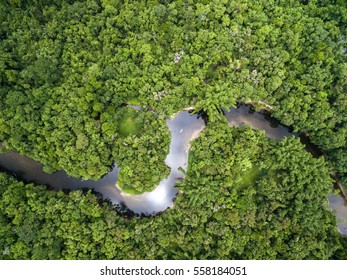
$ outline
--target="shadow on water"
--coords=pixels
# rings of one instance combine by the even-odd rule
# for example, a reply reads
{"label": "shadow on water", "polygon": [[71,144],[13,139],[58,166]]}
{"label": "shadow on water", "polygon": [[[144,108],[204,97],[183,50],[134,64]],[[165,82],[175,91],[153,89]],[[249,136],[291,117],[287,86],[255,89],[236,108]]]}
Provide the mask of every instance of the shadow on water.
{"label": "shadow on water", "polygon": [[[162,180],[159,184],[152,192],[139,195],[130,195],[123,192],[117,186],[119,167],[115,164],[110,172],[97,181],[89,180],[82,180],[68,176],[64,171],[59,171],[52,174],[49,174],[42,171],[42,164],[18,153],[14,151],[10,151],[0,154],[0,169],[11,173],[24,182],[46,185],[51,189],[63,189],[67,191],[82,189],[85,191],[92,189],[98,196],[98,198],[108,202],[111,208],[126,217],[138,217],[159,215],[168,208],[172,207],[178,191],[175,186],[178,181],[184,179],[184,173],[187,169],[188,159],[189,143],[198,136],[208,122],[208,117],[206,113],[202,111],[192,115],[192,111],[182,111],[176,115],[173,119],[165,121],[171,133],[170,151],[165,161],[166,164],[171,170],[169,177]],[[248,125],[255,129],[264,130],[266,137],[277,139],[281,139],[291,136],[299,137],[302,143],[305,144],[307,150],[315,157],[323,156],[323,152],[316,146],[311,143],[306,135],[295,133],[292,129],[281,124],[275,119],[270,116],[267,111],[256,112],[253,107],[245,105],[238,104],[237,108],[231,107],[228,113],[225,109],[223,112],[230,126],[237,126]],[[336,210],[339,218],[347,218],[347,208],[341,200],[329,196],[330,207]],[[347,233],[341,229],[346,228],[347,222],[339,224],[339,230],[345,234]],[[140,110],[139,106],[128,106],[136,110]]]}
{"label": "shadow on water", "polygon": [[178,190],[174,188],[178,180],[184,179],[184,173],[179,170],[180,166],[185,172],[187,169],[189,142],[198,136],[200,132],[205,126],[202,113],[191,115],[188,111],[183,111],[176,115],[174,119],[166,121],[171,133],[170,151],[165,161],[166,165],[171,169],[170,175],[166,178],[162,180],[152,192],[139,195],[129,195],[117,187],[118,174],[121,169],[115,164],[111,171],[97,181],[89,180],[83,180],[69,176],[63,171],[58,171],[52,174],[49,174],[42,171],[43,165],[40,163],[15,151],[10,151],[0,154],[0,166],[3,170],[11,173],[26,183],[34,183],[40,185],[46,185],[51,189],[62,190],[66,193],[72,190],[82,189],[87,190],[92,190],[112,205],[116,211],[126,216],[133,216],[140,217],[144,215],[151,216],[159,214],[172,206]]}

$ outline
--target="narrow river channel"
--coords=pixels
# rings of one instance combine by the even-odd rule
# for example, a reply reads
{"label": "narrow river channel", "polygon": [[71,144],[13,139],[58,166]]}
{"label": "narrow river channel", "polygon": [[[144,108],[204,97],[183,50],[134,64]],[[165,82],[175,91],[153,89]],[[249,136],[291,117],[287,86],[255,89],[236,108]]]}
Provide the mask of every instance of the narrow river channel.
{"label": "narrow river channel", "polygon": [[[170,151],[165,162],[171,169],[169,177],[161,181],[157,188],[151,192],[138,195],[130,195],[123,192],[117,186],[117,182],[119,170],[116,164],[111,171],[98,181],[76,179],[67,175],[64,171],[59,171],[52,174],[48,174],[42,171],[42,165],[38,162],[31,159],[25,156],[21,156],[18,152],[12,151],[0,154],[0,168],[12,172],[20,179],[29,182],[46,185],[55,189],[59,189],[63,188],[73,190],[84,188],[92,189],[101,194],[103,198],[109,200],[120,209],[127,209],[137,214],[153,215],[174,206],[174,200],[178,191],[175,187],[177,181],[183,179],[184,175],[179,169],[187,170],[189,146],[190,141],[198,137],[199,133],[205,128],[205,121],[196,114],[192,115],[186,111],[182,111],[176,115],[173,119],[167,120],[167,124],[171,132],[171,138]],[[319,156],[319,152],[306,140],[296,133],[291,132],[288,128],[279,124],[273,119],[261,113],[252,111],[251,107],[242,105],[237,108],[230,108],[230,112],[224,112],[230,126],[248,125],[255,129],[264,130],[267,137],[278,139],[282,139],[287,136],[293,136],[300,137],[311,153],[315,156]],[[340,220],[338,227],[340,232],[347,235],[347,208],[344,203],[344,198],[329,195],[330,208],[336,211],[336,216]]]}

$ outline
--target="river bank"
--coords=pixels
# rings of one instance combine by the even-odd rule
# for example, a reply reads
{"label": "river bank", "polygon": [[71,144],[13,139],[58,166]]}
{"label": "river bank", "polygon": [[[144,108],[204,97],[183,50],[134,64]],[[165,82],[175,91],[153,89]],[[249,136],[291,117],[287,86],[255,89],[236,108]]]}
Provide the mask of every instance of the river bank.
{"label": "river bank", "polygon": [[[69,176],[63,171],[59,171],[52,174],[48,174],[42,171],[42,165],[38,162],[12,151],[0,154],[0,167],[14,173],[19,179],[38,184],[47,185],[54,189],[62,189],[75,190],[83,188],[93,190],[114,205],[116,210],[122,213],[129,213],[133,215],[155,215],[169,208],[174,207],[174,201],[178,191],[175,186],[178,181],[184,179],[187,168],[190,142],[197,138],[205,126],[205,121],[197,114],[192,115],[187,111],[182,111],[173,115],[166,122],[171,134],[170,151],[166,158],[165,163],[171,170],[170,175],[161,181],[157,187],[151,192],[147,192],[139,195],[131,195],[124,192],[117,186],[119,167],[115,164],[110,172],[97,181],[89,180],[80,180]],[[248,125],[255,129],[266,131],[264,136],[278,140],[291,136],[300,137],[300,134],[291,132],[289,128],[278,123],[277,121],[262,113],[256,112],[249,106],[239,104],[238,108],[230,108],[229,112],[223,111],[230,127]],[[316,148],[306,140],[305,143],[307,150],[314,154]],[[339,184],[337,184],[344,196],[343,187]],[[339,207],[346,208],[339,200]],[[347,215],[339,218],[347,219]],[[137,105],[135,110],[141,110]],[[186,109],[192,110],[192,107]],[[342,211],[337,213],[346,213]]]}

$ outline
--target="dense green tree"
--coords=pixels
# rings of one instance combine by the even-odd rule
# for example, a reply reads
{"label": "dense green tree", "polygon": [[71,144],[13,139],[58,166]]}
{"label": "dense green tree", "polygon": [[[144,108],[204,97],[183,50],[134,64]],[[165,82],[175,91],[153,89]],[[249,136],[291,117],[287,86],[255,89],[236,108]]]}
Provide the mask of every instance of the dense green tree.
{"label": "dense green tree", "polygon": [[100,204],[96,196],[89,192],[76,191],[65,194],[60,191],[47,191],[45,187],[25,184],[4,173],[0,173],[0,255],[2,259],[218,259],[314,259],[345,258],[345,240],[339,235],[336,225],[336,219],[328,209],[328,201],[326,196],[330,191],[332,182],[325,162],[323,158],[314,159],[297,139],[289,138],[279,142],[265,138],[263,133],[246,128],[231,129],[226,123],[211,123],[198,139],[194,141],[191,150],[186,180],[179,183],[180,194],[175,202],[175,206],[157,217],[133,218],[125,218],[116,213],[106,203]]}
{"label": "dense green tree", "polygon": [[[168,151],[169,136],[164,119],[188,106],[207,112],[210,122],[208,129],[193,145],[186,180],[178,185],[183,192],[177,199],[175,208],[154,219],[125,219],[115,214],[105,205],[99,206],[93,194],[48,192],[44,188],[18,182],[1,174],[0,254],[2,258],[16,259],[37,258],[77,259],[96,258],[134,259],[245,258],[322,259],[344,257],[345,241],[339,239],[334,218],[327,210],[327,191],[332,183],[327,174],[336,170],[345,185],[347,174],[346,60],[347,10],[344,0],[286,1],[245,0],[231,1],[174,1],[60,0],[42,1],[2,0],[0,7],[0,135],[5,150],[13,149],[43,163],[46,171],[65,170],[69,175],[86,179],[98,179],[109,171],[115,161],[121,167],[120,184],[125,190],[134,193],[150,190],[169,173],[163,161]],[[229,130],[220,114],[222,108],[234,106],[237,101],[265,106],[281,122],[305,134],[326,153],[324,158],[316,160],[306,153],[298,141],[293,139],[274,142],[249,129]],[[142,113],[123,107],[125,103],[140,105]]]}
{"label": "dense green tree", "polygon": [[[213,1],[209,3],[173,1],[164,5],[157,1],[148,3],[133,1],[72,1],[57,0],[53,1],[3,1],[0,12],[3,24],[0,28],[2,42],[0,46],[1,58],[1,90],[2,98],[0,121],[1,125],[0,138],[6,142],[8,148],[13,148],[42,162],[51,169],[63,169],[73,176],[97,179],[108,171],[112,160],[112,151],[100,129],[104,124],[100,119],[100,114],[109,106],[118,108],[122,103],[135,100],[145,109],[155,108],[160,115],[167,116],[189,106],[205,110],[211,120],[218,119],[220,108],[234,105],[236,101],[262,101],[272,106],[274,115],[284,123],[308,134],[314,142],[334,157],[346,148],[345,121],[337,120],[346,114],[340,109],[346,89],[345,41],[346,31],[343,25],[347,18],[346,8],[339,2],[315,1],[304,2],[298,1]],[[90,154],[94,159],[88,170],[81,164]],[[89,140],[83,142],[83,135]]]}

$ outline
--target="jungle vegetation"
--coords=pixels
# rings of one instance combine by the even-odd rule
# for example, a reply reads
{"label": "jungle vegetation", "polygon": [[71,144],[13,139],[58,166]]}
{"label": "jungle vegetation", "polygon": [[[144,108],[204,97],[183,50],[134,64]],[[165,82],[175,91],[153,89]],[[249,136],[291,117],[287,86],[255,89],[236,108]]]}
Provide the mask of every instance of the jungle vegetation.
{"label": "jungle vegetation", "polygon": [[47,191],[46,187],[20,182],[6,173],[0,173],[0,210],[2,214],[0,222],[0,256],[5,259],[186,259],[314,259],[345,258],[346,240],[337,232],[336,219],[328,209],[326,195],[331,192],[332,179],[329,177],[327,165],[323,158],[316,159],[306,152],[298,139],[290,138],[280,141],[272,140],[264,137],[264,133],[246,127],[238,128],[230,128],[225,122],[210,124],[202,134],[193,144],[191,150],[190,163],[186,179],[177,186],[183,192],[177,198],[174,207],[155,217],[127,218],[117,214],[110,205],[100,201],[91,191],[84,193],[80,190],[66,194],[61,191]]}
{"label": "jungle vegetation", "polygon": [[[45,187],[19,181],[3,172],[0,178],[0,257],[6,259],[86,259],[91,258],[144,259],[230,259],[315,259],[346,258],[346,241],[337,233],[335,217],[329,212],[326,194],[333,192],[329,172],[337,171],[342,184],[347,185],[347,96],[346,35],[347,9],[345,0],[232,0],[141,1],[103,0],[0,0],[0,138],[4,143],[3,150],[15,150],[43,163],[47,172],[62,170],[75,177],[97,180],[111,169],[114,162],[121,167],[119,184],[125,191],[135,194],[152,189],[170,173],[164,162],[169,148],[170,136],[164,120],[188,106],[207,113],[209,122],[203,134],[192,143],[186,179],[177,185],[181,192],[173,208],[154,218],[126,218],[115,213],[109,204],[99,201],[94,193],[78,191],[67,193],[50,191]],[[231,129],[221,115],[221,109],[233,106],[237,102],[265,104],[280,122],[306,134],[325,154],[316,160],[293,138],[277,141],[268,139],[261,133],[247,128]],[[128,108],[123,104],[138,104],[143,111]]]}

